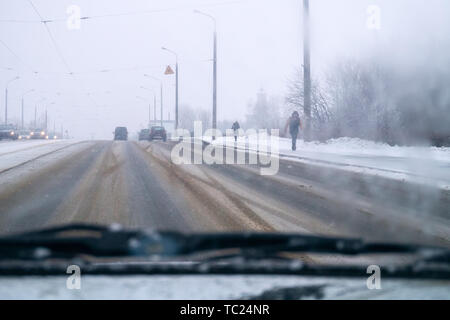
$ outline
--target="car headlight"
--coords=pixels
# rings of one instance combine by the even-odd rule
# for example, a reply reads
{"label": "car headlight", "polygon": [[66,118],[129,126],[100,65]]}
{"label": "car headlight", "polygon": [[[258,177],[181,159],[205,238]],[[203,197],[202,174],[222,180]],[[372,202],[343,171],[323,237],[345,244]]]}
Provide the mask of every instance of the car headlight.
{"label": "car headlight", "polygon": [[34,132],[32,132],[31,131],[30,136],[33,136],[34,134]]}
{"label": "car headlight", "polygon": [[40,134],[42,135],[45,135],[45,132],[43,131],[42,130]]}
{"label": "car headlight", "polygon": [[14,131],[12,131],[11,130],[10,135],[14,135]]}

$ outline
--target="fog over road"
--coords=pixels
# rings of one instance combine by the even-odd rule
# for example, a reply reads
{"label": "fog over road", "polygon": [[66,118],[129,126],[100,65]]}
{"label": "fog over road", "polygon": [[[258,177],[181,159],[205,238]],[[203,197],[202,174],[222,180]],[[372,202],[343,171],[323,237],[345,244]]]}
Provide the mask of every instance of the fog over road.
{"label": "fog over road", "polygon": [[[372,240],[397,240],[449,245],[448,210],[449,200],[448,193],[419,186],[406,186],[396,182],[373,179],[369,180],[362,175],[284,160],[280,160],[280,170],[276,176],[261,176],[257,166],[241,165],[176,165],[169,160],[172,143],[123,141],[86,141],[73,144],[0,173],[0,233],[8,233],[73,222],[108,224],[119,223],[127,227],[187,231],[220,231],[243,230],[274,231],[295,231],[307,233],[361,237]],[[0,155],[0,162],[5,161]]]}

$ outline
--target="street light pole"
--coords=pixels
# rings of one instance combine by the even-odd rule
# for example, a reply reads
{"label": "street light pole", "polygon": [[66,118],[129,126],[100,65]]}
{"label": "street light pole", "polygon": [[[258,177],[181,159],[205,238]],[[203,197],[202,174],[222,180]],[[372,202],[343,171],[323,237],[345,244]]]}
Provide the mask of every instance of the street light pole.
{"label": "street light pole", "polygon": [[[144,74],[144,76],[149,77],[155,80],[160,82],[160,116],[161,126],[163,126],[163,84],[162,80],[153,76],[146,74]],[[155,119],[156,121],[156,118]]]}
{"label": "street light pole", "polygon": [[310,58],[310,41],[309,18],[309,0],[303,0],[303,51],[304,81],[304,113],[306,118],[305,121],[305,140],[308,141],[311,139],[311,81]]}
{"label": "street light pole", "polygon": [[[148,126],[150,129],[151,117],[151,104],[149,101],[148,108]],[[136,96],[137,98],[147,102],[148,100],[140,96]],[[148,89],[145,87],[142,86],[139,88],[144,89],[153,92],[152,90]],[[154,94],[154,104],[156,104],[156,97]]]}
{"label": "street light pole", "polygon": [[34,89],[32,89],[26,92],[22,95],[21,104],[21,128],[23,131],[24,127],[24,97],[25,95],[34,91]]}
{"label": "street light pole", "polygon": [[170,52],[175,55],[176,61],[176,72],[175,70],[176,76],[176,81],[175,100],[175,129],[179,128],[178,127],[178,98],[179,100],[178,93],[178,77],[179,73],[178,64],[178,54],[175,52],[171,50],[164,47],[162,47],[162,50],[166,50],[166,51]]}
{"label": "street light pole", "polygon": [[214,25],[213,42],[213,101],[212,124],[212,128],[215,129],[217,128],[217,38],[216,23],[216,19],[212,16],[198,10],[194,10],[194,13],[200,14],[209,18],[213,20]]}
{"label": "street light pole", "polygon": [[34,123],[34,129],[38,128],[37,127],[37,109],[38,103],[39,103],[46,100],[46,98],[42,98],[35,104],[35,108]]}
{"label": "street light pole", "polygon": [[5,88],[5,125],[7,124],[8,112],[8,88],[9,84],[16,80],[17,80],[21,77],[17,76],[16,77],[8,81]]}

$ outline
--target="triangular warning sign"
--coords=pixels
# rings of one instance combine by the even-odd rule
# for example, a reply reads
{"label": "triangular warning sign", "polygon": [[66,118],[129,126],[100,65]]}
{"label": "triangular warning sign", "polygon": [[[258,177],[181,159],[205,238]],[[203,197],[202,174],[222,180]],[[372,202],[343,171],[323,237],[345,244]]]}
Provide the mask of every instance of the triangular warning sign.
{"label": "triangular warning sign", "polygon": [[170,66],[169,64],[166,68],[165,72],[163,73],[166,75],[174,74],[174,73],[171,67]]}

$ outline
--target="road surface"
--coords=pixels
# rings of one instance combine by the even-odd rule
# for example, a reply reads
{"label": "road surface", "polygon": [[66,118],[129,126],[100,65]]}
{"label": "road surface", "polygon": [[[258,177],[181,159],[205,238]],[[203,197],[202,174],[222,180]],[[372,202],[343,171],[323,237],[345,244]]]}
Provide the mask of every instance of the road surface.
{"label": "road surface", "polygon": [[317,166],[281,160],[278,175],[261,177],[258,166],[240,165],[176,165],[169,159],[173,143],[124,141],[86,141],[62,145],[40,155],[14,162],[24,151],[19,148],[0,155],[0,164],[3,169],[0,173],[0,233],[10,233],[72,222],[108,224],[118,223],[128,227],[187,231],[220,231],[243,230],[266,231],[294,231],[317,234],[363,237],[370,240],[390,240],[424,242],[449,246],[450,240],[448,206],[450,202],[448,192],[370,178],[354,173],[346,173]]}

